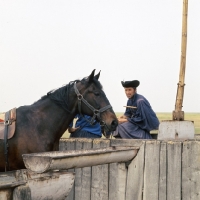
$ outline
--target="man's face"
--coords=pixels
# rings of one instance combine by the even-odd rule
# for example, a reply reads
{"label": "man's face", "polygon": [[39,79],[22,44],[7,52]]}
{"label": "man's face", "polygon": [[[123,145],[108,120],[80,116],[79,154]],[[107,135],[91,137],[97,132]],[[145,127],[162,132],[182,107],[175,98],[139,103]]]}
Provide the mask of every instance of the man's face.
{"label": "man's face", "polygon": [[126,88],[123,89],[125,89],[125,93],[126,95],[129,99],[135,94],[136,90],[134,88],[130,87]]}

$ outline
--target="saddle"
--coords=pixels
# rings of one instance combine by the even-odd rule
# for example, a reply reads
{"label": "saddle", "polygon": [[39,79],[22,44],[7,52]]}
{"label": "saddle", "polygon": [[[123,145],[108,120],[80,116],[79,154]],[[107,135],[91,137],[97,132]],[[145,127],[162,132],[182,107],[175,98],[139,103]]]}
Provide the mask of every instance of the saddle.
{"label": "saddle", "polygon": [[7,139],[9,139],[13,137],[15,131],[16,123],[16,108],[14,108],[10,110],[10,114],[8,119],[9,120],[5,122],[5,114],[7,113],[1,113],[0,116],[0,139],[4,139],[4,132],[6,125],[5,127],[5,123],[9,123],[8,126],[8,133],[7,137],[8,135]]}

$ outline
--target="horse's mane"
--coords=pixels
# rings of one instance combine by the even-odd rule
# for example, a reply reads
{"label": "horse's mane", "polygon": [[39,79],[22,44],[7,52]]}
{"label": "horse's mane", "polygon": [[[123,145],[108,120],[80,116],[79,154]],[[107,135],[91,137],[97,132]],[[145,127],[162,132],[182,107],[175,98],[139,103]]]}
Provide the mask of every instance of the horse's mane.
{"label": "horse's mane", "polygon": [[[40,100],[36,102],[36,103],[43,100],[48,98],[50,99],[58,105],[60,106],[69,113],[70,111],[68,101],[69,103],[69,95],[72,90],[74,91],[73,85],[75,84],[73,83],[82,82],[84,85],[85,83],[87,88],[89,85],[89,84],[86,80],[87,77],[81,80],[77,80],[71,81],[67,84],[58,89],[54,89],[48,92],[47,95],[42,96]],[[103,88],[101,84],[97,79],[93,79],[93,83],[96,84],[94,85],[100,89],[104,89]]]}

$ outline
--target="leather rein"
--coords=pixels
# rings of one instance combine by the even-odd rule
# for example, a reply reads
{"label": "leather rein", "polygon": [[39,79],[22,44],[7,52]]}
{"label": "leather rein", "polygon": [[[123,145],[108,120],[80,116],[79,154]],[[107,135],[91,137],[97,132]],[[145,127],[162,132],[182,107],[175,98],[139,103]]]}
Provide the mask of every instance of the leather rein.
{"label": "leather rein", "polygon": [[80,115],[84,117],[82,114],[81,109],[81,104],[82,102],[89,108],[93,111],[93,116],[91,120],[89,121],[85,118],[91,125],[94,124],[95,119],[97,118],[100,123],[101,127],[104,126],[102,127],[106,126],[108,130],[109,130],[109,129],[106,124],[102,119],[101,121],[101,117],[100,114],[105,111],[113,107],[110,105],[108,105],[98,110],[96,109],[91,105],[90,105],[86,99],[84,99],[83,95],[81,95],[77,88],[76,83],[74,83],[74,89],[78,99],[78,110],[80,114]]}
{"label": "leather rein", "polygon": [[5,127],[4,132],[4,147],[5,163],[5,173],[8,169],[9,171],[9,167],[8,152],[9,145],[8,142],[8,126],[12,124],[13,120],[11,118],[10,120],[10,115],[11,111],[9,111],[5,113],[5,117],[4,122],[0,122],[1,123],[3,123]]}

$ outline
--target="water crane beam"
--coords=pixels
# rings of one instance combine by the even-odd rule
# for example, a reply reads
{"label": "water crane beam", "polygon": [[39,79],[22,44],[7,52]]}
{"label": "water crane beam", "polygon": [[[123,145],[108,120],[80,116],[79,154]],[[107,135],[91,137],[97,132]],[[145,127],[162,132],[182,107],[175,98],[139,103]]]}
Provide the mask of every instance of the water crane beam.
{"label": "water crane beam", "polygon": [[188,0],[183,0],[183,7],[182,26],[182,37],[181,54],[180,69],[179,80],[177,90],[176,101],[175,105],[175,109],[173,112],[173,120],[182,121],[184,120],[184,111],[182,111],[183,104],[184,88],[185,84],[184,82],[185,76],[186,60],[186,56],[187,38],[187,25],[188,7]]}

